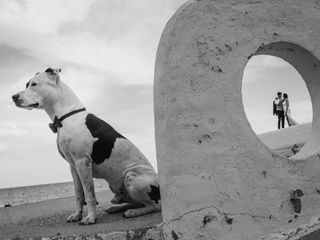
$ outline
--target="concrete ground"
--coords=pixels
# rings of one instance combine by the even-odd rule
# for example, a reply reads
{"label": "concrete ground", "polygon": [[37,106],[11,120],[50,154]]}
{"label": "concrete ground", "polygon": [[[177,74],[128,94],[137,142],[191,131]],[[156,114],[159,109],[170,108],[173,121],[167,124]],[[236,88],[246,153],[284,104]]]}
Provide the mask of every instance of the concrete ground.
{"label": "concrete ground", "polygon": [[75,202],[74,197],[70,197],[30,204],[13,207],[0,208],[0,239],[17,239],[21,238],[25,239],[32,238],[50,237],[59,236],[86,235],[102,233],[107,233],[115,231],[125,231],[135,229],[146,228],[158,225],[162,222],[161,213],[154,213],[136,218],[128,219],[123,218],[121,214],[108,214],[103,211],[110,205],[110,201],[112,197],[111,191],[97,192],[97,199],[99,203],[97,207],[97,216],[98,220],[97,224],[88,226],[79,226],[78,223],[66,223],[65,220],[74,210]]}

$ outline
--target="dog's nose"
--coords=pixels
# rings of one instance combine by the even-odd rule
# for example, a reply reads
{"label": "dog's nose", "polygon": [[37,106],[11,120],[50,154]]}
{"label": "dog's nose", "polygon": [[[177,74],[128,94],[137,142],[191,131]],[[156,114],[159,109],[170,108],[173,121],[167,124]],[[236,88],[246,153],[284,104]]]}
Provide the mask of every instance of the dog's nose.
{"label": "dog's nose", "polygon": [[16,94],[12,96],[13,101],[17,101],[19,98],[19,94]]}

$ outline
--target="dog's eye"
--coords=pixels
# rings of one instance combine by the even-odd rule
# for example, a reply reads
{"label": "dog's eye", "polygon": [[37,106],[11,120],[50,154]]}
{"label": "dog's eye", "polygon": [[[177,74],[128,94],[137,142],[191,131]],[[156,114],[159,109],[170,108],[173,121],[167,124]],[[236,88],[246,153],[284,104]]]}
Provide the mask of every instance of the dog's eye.
{"label": "dog's eye", "polygon": [[36,83],[32,83],[31,86],[37,86],[37,84]]}

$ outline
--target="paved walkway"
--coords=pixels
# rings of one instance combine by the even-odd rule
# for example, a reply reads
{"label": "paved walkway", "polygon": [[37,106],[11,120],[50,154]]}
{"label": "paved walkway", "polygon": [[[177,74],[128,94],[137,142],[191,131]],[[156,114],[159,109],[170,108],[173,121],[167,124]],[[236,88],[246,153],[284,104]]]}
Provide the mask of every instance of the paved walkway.
{"label": "paved walkway", "polygon": [[98,220],[97,224],[88,226],[80,226],[76,223],[66,223],[65,220],[73,211],[75,204],[74,197],[70,197],[36,203],[18,206],[14,207],[0,208],[0,239],[28,238],[60,236],[77,235],[85,235],[101,233],[106,233],[114,231],[124,231],[132,229],[144,228],[154,226],[162,222],[161,213],[156,213],[130,219],[125,219],[119,214],[110,215],[105,213],[104,210],[109,206],[112,195],[109,191],[97,193],[97,199],[99,203],[97,207],[97,216]]}

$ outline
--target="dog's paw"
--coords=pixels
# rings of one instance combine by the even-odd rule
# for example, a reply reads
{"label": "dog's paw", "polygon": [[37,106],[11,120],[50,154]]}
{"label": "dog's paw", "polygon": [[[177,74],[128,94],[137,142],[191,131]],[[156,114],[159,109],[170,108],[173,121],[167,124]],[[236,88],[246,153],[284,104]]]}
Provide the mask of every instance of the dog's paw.
{"label": "dog's paw", "polygon": [[118,212],[116,211],[117,209],[117,207],[110,207],[106,209],[105,208],[105,212],[111,214]]}
{"label": "dog's paw", "polygon": [[82,213],[80,213],[76,212],[72,214],[65,220],[68,222],[76,222],[81,221],[82,217]]}
{"label": "dog's paw", "polygon": [[121,212],[126,211],[124,210],[122,211],[121,207],[119,206],[112,206],[108,208],[104,211],[107,212],[109,214],[113,214]]}
{"label": "dog's paw", "polygon": [[128,209],[130,210],[126,210],[123,214],[122,216],[126,218],[132,218],[137,216],[140,214],[138,214],[136,209]]}
{"label": "dog's paw", "polygon": [[98,221],[97,220],[96,218],[89,217],[91,216],[86,216],[86,217],[82,219],[79,223],[79,225],[89,225],[94,224]]}

